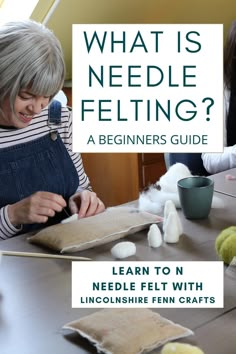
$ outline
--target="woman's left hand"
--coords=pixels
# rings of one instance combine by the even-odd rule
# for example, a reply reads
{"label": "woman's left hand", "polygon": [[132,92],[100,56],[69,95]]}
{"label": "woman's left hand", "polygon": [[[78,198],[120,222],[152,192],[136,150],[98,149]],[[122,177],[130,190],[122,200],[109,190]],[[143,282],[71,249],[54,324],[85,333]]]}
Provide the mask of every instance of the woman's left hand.
{"label": "woman's left hand", "polygon": [[78,192],[71,196],[69,200],[69,207],[72,214],[76,214],[77,213],[80,218],[91,216],[102,212],[106,209],[102,201],[97,197],[96,193],[92,192],[88,190],[83,190],[85,191]]}

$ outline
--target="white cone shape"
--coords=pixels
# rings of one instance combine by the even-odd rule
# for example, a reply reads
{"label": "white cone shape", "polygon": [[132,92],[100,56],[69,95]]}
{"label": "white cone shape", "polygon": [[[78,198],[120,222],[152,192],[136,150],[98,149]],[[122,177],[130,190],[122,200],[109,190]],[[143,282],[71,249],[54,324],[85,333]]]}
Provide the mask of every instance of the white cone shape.
{"label": "white cone shape", "polygon": [[177,213],[173,212],[170,212],[168,216],[167,220],[165,224],[164,239],[165,242],[170,243],[177,243],[179,240],[180,233],[179,232],[179,228],[178,217]]}
{"label": "white cone shape", "polygon": [[165,204],[164,211],[163,227],[163,231],[165,232],[167,220],[168,220],[168,217],[171,212],[176,214],[176,218],[178,222],[178,226],[179,234],[180,236],[183,232],[183,229],[182,224],[177,211],[175,205],[172,200],[167,200]]}
{"label": "white cone shape", "polygon": [[165,203],[164,208],[164,212],[163,229],[164,232],[165,228],[165,224],[167,220],[168,216],[170,212],[177,212],[176,209],[174,202],[172,200],[167,200]]}
{"label": "white cone shape", "polygon": [[156,224],[152,224],[149,229],[147,236],[149,246],[155,248],[160,247],[162,243],[162,236],[160,230]]}

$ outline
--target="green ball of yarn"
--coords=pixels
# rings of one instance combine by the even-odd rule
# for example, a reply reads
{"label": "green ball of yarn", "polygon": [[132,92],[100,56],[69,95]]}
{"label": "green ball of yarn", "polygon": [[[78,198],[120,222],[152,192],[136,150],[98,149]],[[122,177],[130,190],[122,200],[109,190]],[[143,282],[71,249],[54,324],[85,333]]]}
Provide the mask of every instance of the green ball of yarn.
{"label": "green ball of yarn", "polygon": [[196,346],[190,345],[190,344],[174,342],[169,343],[165,344],[161,352],[161,354],[204,354],[202,350]]}
{"label": "green ball of yarn", "polygon": [[232,226],[223,230],[218,236],[215,243],[216,251],[220,259],[224,261],[226,264],[230,264],[233,258],[236,257],[236,226]]}

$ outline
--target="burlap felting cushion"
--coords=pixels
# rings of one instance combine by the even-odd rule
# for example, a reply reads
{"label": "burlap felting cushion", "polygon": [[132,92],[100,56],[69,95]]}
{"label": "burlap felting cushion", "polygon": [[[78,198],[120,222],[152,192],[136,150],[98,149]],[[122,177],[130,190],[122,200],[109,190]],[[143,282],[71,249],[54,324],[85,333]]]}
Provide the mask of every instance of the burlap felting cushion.
{"label": "burlap felting cushion", "polygon": [[119,239],[127,235],[132,234],[148,227],[150,224],[159,222],[163,219],[156,215],[145,212],[141,212],[132,207],[113,207],[107,209],[105,212],[89,217],[74,221],[70,223],[59,224],[48,227],[40,231],[35,235],[28,238],[29,242],[45,246],[56,251],[65,252],[74,252],[90,248]]}
{"label": "burlap felting cushion", "polygon": [[105,309],[101,310],[72,322],[71,322],[62,327],[76,331],[82,336],[90,340],[96,347],[100,351],[107,354],[140,354],[150,351],[171,340],[187,336],[194,333],[192,331],[186,328],[172,322],[149,309],[137,309]]}

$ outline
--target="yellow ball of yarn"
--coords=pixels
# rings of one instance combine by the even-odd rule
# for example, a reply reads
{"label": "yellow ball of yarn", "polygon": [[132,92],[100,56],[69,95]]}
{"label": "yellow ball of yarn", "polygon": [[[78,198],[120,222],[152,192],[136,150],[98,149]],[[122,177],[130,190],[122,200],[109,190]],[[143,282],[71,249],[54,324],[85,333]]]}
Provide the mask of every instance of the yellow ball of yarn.
{"label": "yellow ball of yarn", "polygon": [[230,264],[233,258],[236,257],[236,226],[232,226],[223,230],[218,236],[215,242],[216,251],[220,259],[224,261],[226,264]]}
{"label": "yellow ball of yarn", "polygon": [[165,345],[164,346],[161,352],[161,354],[204,354],[204,352],[199,348],[198,347],[183,343],[174,342],[172,343],[168,343]]}

